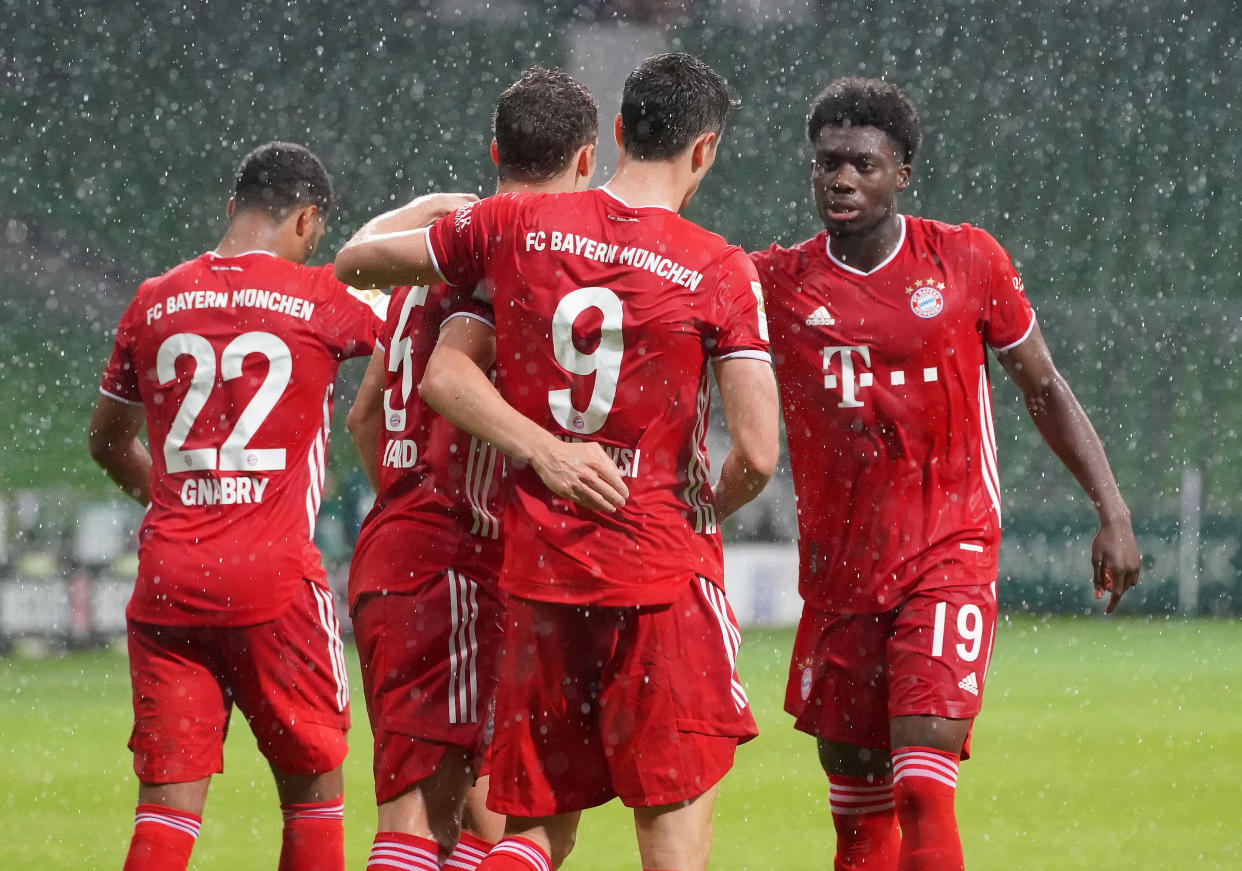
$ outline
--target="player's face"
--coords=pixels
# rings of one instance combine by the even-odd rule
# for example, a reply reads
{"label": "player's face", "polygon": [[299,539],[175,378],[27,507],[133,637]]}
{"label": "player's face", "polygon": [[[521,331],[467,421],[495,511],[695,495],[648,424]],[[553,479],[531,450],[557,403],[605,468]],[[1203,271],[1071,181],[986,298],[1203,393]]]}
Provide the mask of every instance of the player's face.
{"label": "player's face", "polygon": [[817,210],[831,236],[865,236],[895,212],[897,194],[908,186],[911,167],[902,161],[899,147],[888,134],[875,127],[840,127],[825,125],[815,139],[812,166],[812,182]]}

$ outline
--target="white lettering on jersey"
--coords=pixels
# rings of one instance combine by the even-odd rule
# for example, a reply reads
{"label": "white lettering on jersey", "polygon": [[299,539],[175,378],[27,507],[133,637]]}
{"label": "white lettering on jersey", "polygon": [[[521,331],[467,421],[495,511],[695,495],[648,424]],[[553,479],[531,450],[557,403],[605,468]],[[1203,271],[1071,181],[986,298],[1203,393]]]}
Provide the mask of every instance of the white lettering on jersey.
{"label": "white lettering on jersey", "polygon": [[237,477],[224,478],[190,478],[183,482],[180,493],[181,502],[187,507],[216,505],[257,504],[262,502],[263,495],[269,483],[267,478]]}
{"label": "white lettering on jersey", "polygon": [[838,389],[838,376],[829,371],[831,361],[834,356],[840,356],[842,402],[838,402],[838,407],[846,408],[861,407],[864,403],[856,398],[856,388],[872,385],[872,373],[862,373],[856,383],[853,356],[856,352],[866,366],[870,366],[870,357],[869,348],[865,346],[830,346],[824,348],[823,355],[824,384],[826,389]]}
{"label": "white lettering on jersey", "polygon": [[389,442],[385,448],[383,463],[385,467],[401,469],[414,467],[418,461],[418,450],[416,442],[406,439],[397,439]]}
{"label": "white lettering on jersey", "polygon": [[[641,458],[641,448],[625,448],[601,444],[600,446],[609,456],[617,466],[622,477],[634,479],[638,477]],[[556,437],[566,442],[575,443],[582,443],[587,440],[559,433]]]}
{"label": "white lettering on jersey", "polygon": [[235,307],[261,308],[309,321],[312,316],[315,306],[312,302],[275,291],[249,288],[233,291],[231,304]]}
{"label": "white lettering on jersey", "polygon": [[[846,408],[862,407],[865,403],[859,398],[858,391],[862,388],[870,387],[874,384],[875,374],[867,370],[856,374],[853,354],[857,354],[861,359],[863,366],[870,366],[870,355],[868,346],[828,346],[823,349],[823,361],[824,385],[826,389],[841,390],[842,400],[837,407]],[[907,382],[907,373],[902,370],[891,370],[888,374],[890,386],[904,386]],[[934,367],[925,367],[919,373],[923,383],[937,382],[939,376],[938,369]],[[840,378],[830,370],[831,361],[836,356],[840,357]]]}
{"label": "white lettering on jersey", "polygon": [[553,231],[546,235],[541,231],[531,231],[525,235],[525,251],[544,251],[561,252],[599,262],[629,266],[648,271],[674,284],[695,290],[703,278],[702,274],[659,254],[640,247],[627,247],[623,249],[618,245],[606,243],[570,232]]}

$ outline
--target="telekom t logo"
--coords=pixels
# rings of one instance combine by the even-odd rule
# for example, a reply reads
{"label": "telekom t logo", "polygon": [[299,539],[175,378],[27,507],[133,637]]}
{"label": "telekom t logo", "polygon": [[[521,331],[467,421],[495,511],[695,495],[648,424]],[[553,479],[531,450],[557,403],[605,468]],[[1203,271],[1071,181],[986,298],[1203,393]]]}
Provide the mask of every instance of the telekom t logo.
{"label": "telekom t logo", "polygon": [[823,367],[825,388],[834,390],[838,388],[838,376],[830,371],[830,366],[833,356],[840,356],[840,364],[842,401],[838,403],[838,407],[846,408],[861,407],[865,404],[856,398],[856,389],[871,386],[873,382],[872,372],[861,372],[855,380],[854,356],[855,352],[861,359],[864,366],[870,366],[869,348],[865,346],[828,346],[823,349]]}

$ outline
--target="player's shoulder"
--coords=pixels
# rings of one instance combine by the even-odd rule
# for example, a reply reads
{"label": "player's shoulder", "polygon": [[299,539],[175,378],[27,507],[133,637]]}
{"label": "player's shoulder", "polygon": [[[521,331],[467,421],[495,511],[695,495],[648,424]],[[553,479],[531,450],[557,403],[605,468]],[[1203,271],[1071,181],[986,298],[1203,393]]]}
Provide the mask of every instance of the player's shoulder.
{"label": "player's shoulder", "polygon": [[907,232],[913,240],[920,240],[929,245],[951,250],[955,249],[971,253],[979,251],[990,253],[1000,249],[1000,245],[990,233],[982,228],[966,222],[955,224],[922,217],[906,216]]}
{"label": "player's shoulder", "polygon": [[810,264],[823,262],[827,244],[827,231],[822,231],[814,236],[791,246],[784,246],[774,242],[767,248],[750,252],[749,256],[759,272],[797,274],[803,272]]}

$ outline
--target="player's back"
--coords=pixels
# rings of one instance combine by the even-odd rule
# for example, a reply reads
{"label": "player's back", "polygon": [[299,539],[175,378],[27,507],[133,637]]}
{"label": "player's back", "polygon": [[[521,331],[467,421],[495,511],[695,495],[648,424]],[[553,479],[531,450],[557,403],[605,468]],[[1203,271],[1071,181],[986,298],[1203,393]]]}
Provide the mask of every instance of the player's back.
{"label": "player's back", "polygon": [[378,488],[375,503],[362,526],[351,563],[349,593],[351,608],[361,594],[386,591],[409,592],[450,566],[477,580],[494,582],[502,560],[499,493],[504,460],[494,447],[465,433],[435,412],[419,396],[417,390],[445,319],[466,310],[472,317],[478,309],[461,290],[442,284],[400,288],[393,293],[379,340],[386,364],[383,398],[383,422],[378,445]]}
{"label": "player's back", "polygon": [[597,441],[615,460],[631,495],[624,506],[609,516],[554,498],[531,469],[514,470],[512,507],[505,516],[510,541],[540,543],[506,548],[504,586],[513,593],[547,600],[628,604],[670,601],[693,573],[721,581],[721,560],[705,446],[710,395],[707,360],[739,354],[767,359],[753,269],[742,252],[666,208],[630,207],[603,189],[573,194],[494,197],[439,224],[430,242],[449,279],[460,284],[472,270],[457,273],[449,263],[457,254],[472,258],[480,275],[492,282],[497,338],[497,387],[514,407],[561,438]]}
{"label": "player's back", "polygon": [[144,404],[152,456],[151,502],[141,532],[139,577],[130,608],[131,618],[151,622],[240,624],[268,619],[284,607],[300,579],[325,580],[312,536],[323,487],[333,383],[340,360],[370,352],[383,296],[352,291],[335,280],[330,267],[306,267],[262,251],[225,258],[209,252],[143,284],[121,321],[113,358],[104,376],[103,390],[118,398]]}

